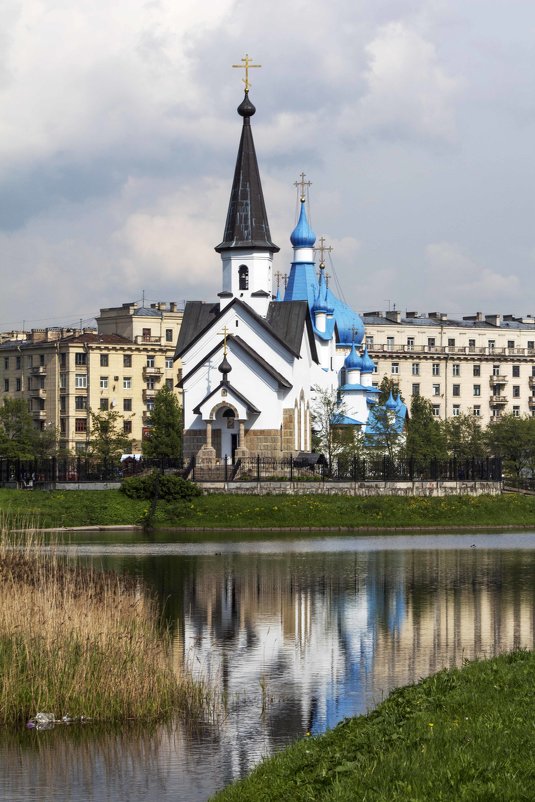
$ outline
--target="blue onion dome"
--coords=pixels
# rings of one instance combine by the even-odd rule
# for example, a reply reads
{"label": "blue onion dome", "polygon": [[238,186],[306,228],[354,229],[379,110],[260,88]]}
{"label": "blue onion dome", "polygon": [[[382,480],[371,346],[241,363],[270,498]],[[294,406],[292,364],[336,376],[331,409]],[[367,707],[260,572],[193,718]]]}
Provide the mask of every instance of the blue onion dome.
{"label": "blue onion dome", "polygon": [[249,99],[248,93],[246,90],[245,95],[243,100],[237,109],[239,115],[243,117],[250,117],[254,115],[256,111],[256,109],[252,102]]}
{"label": "blue onion dome", "polygon": [[329,300],[329,295],[327,286],[324,275],[324,271],[320,269],[320,275],[318,285],[318,290],[314,300],[313,311],[322,311],[328,314],[333,314],[333,307]]}
{"label": "blue onion dome", "polygon": [[385,405],[386,409],[394,411],[398,409],[397,401],[393,398],[392,391],[391,389],[389,397]]}
{"label": "blue onion dome", "polygon": [[344,367],[348,370],[362,370],[362,358],[355,348],[355,344],[353,343],[350,353],[347,356],[344,361]]}
{"label": "blue onion dome", "polygon": [[294,248],[313,248],[317,237],[309,225],[305,208],[305,200],[301,197],[301,206],[299,220],[294,230],[291,235],[290,240]]}
{"label": "blue onion dome", "polygon": [[375,364],[371,358],[368,353],[367,346],[366,346],[363,353],[362,358],[362,363],[361,372],[366,374],[375,372]]}

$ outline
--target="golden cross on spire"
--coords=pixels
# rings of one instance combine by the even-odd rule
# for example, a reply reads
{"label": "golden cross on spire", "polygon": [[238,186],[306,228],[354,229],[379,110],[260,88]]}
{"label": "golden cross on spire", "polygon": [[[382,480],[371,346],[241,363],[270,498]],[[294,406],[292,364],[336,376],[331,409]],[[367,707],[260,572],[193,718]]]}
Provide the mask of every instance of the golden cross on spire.
{"label": "golden cross on spire", "polygon": [[319,247],[314,248],[314,252],[319,252],[320,256],[320,269],[324,269],[325,265],[324,259],[325,253],[330,253],[333,249],[330,245],[329,247],[325,246],[325,239],[322,235],[319,240],[320,244]]}
{"label": "golden cross on spire", "polygon": [[219,335],[223,335],[224,341],[224,357],[228,356],[227,355],[227,339],[230,333],[230,331],[226,325],[225,325],[222,330],[222,331],[218,332]]}
{"label": "golden cross on spire", "polygon": [[294,181],[294,186],[300,189],[300,197],[301,201],[305,201],[305,187],[310,187],[312,182],[304,180],[306,175],[303,171],[300,175],[300,180],[295,182]]}
{"label": "golden cross on spire", "polygon": [[245,69],[245,78],[242,79],[245,85],[245,92],[247,93],[251,85],[249,82],[249,68],[259,68],[262,66],[259,64],[255,64],[251,63],[253,59],[249,57],[247,53],[241,60],[243,64],[233,64],[232,67],[235,68]]}

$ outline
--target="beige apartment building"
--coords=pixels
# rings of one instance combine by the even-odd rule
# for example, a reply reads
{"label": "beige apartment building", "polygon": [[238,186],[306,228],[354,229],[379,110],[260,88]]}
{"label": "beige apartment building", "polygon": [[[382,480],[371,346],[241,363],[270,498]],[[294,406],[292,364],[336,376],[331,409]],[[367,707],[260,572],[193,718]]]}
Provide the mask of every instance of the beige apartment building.
{"label": "beige apartment building", "polygon": [[78,454],[87,451],[91,436],[91,411],[115,410],[123,416],[123,432],[132,439],[132,453],[140,453],[142,440],[150,429],[150,415],[157,391],[165,385],[175,390],[180,377],[178,364],[172,361],[184,311],[175,303],[156,303],[147,308],[131,302],[118,307],[101,309],[97,321],[97,329],[50,328],[23,333],[17,332],[0,341],[0,391],[3,397],[26,399],[35,424],[38,428],[54,427],[59,433],[61,447]]}
{"label": "beige apartment building", "polygon": [[404,316],[397,310],[385,312],[370,312],[363,315],[368,349],[377,367],[374,384],[378,385],[385,375],[397,382],[408,406],[413,395],[422,395],[432,402],[434,415],[442,419],[462,414],[475,415],[484,426],[504,414],[535,415],[535,320],[534,316],[518,317],[511,315],[485,315],[481,313],[455,320],[442,313],[420,314],[408,311]]}

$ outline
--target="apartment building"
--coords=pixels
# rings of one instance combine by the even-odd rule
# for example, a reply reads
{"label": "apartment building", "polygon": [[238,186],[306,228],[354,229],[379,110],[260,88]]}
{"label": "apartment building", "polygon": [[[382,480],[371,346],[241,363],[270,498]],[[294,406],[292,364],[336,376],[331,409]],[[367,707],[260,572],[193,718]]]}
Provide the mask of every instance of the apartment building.
{"label": "apartment building", "polygon": [[432,402],[434,415],[442,419],[462,414],[475,415],[484,426],[504,414],[535,415],[535,320],[534,316],[492,315],[476,314],[455,320],[442,313],[431,312],[426,315],[408,311],[404,316],[397,310],[385,312],[371,312],[363,314],[368,350],[377,367],[374,383],[378,384],[385,375],[397,382],[405,401],[410,405],[411,396],[422,395]]}
{"label": "apartment building", "polygon": [[36,426],[40,428],[53,427],[59,432],[61,446],[75,453],[83,453],[87,450],[91,435],[91,411],[117,410],[123,417],[123,432],[132,439],[132,453],[140,452],[142,440],[150,430],[150,416],[157,391],[165,385],[175,390],[180,377],[178,364],[172,361],[184,311],[175,303],[160,303],[140,308],[135,302],[100,310],[96,329],[52,328],[36,330],[0,341],[0,392],[3,397],[26,399]]}

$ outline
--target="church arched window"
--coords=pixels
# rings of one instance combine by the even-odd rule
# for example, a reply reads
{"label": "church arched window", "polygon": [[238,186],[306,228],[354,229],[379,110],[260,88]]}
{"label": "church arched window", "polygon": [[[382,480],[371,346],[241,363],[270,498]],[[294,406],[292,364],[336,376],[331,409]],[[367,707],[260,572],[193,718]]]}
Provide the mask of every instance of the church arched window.
{"label": "church arched window", "polygon": [[249,268],[245,265],[241,265],[238,270],[239,282],[239,290],[247,290],[249,287]]}

